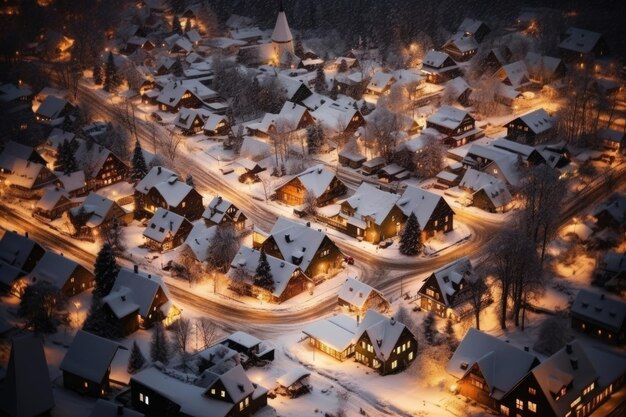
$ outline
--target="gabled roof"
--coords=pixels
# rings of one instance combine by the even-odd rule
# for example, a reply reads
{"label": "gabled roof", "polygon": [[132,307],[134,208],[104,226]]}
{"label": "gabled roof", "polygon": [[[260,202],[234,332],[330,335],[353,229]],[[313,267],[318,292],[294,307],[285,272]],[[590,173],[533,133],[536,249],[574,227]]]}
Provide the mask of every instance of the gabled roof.
{"label": "gabled roof", "polygon": [[530,78],[525,62],[521,60],[509,64],[503,65],[502,69],[511,84],[514,88],[518,88],[524,86],[530,82]]}
{"label": "gabled roof", "polygon": [[150,220],[147,227],[144,229],[143,236],[162,244],[169,236],[174,236],[183,224],[191,224],[186,218],[163,208],[159,207]]}
{"label": "gabled roof", "polygon": [[60,369],[93,382],[100,383],[105,377],[110,367],[112,361],[118,349],[127,349],[123,346],[110,340],[79,329],[60,366]]}
{"label": "gabled roof", "polygon": [[61,172],[54,172],[62,186],[64,191],[70,192],[82,189],[86,186],[85,172],[81,170],[66,174],[64,174]]}
{"label": "gabled roof", "polygon": [[277,379],[276,383],[283,387],[289,387],[301,380],[311,375],[310,371],[302,366],[294,366],[288,371]]}
{"label": "gabled roof", "polygon": [[0,240],[0,260],[12,266],[21,270],[33,250],[41,246],[36,242],[24,236],[22,236],[12,231],[7,231]]}
{"label": "gabled roof", "polygon": [[[202,215],[202,217],[213,222],[214,223],[219,224],[222,220],[226,214],[228,210],[232,207],[236,207],[229,201],[220,196],[215,196],[207,206]],[[238,217],[240,210],[237,209],[236,213],[234,217]]]}
{"label": "gabled roof", "polygon": [[423,60],[424,65],[428,67],[437,68],[441,68],[445,61],[451,57],[447,53],[433,50],[430,50],[425,56]]}
{"label": "gabled roof", "polygon": [[100,226],[108,214],[116,204],[115,202],[94,192],[90,192],[88,196],[80,206],[71,209],[71,213],[75,216],[79,214],[82,208],[85,214],[90,216],[86,222],[85,225],[89,227],[95,227]]}
{"label": "gabled roof", "polygon": [[190,40],[185,37],[181,37],[176,40],[174,46],[187,52],[189,52],[193,51],[194,47]]}
{"label": "gabled roof", "polygon": [[61,255],[59,255],[53,252],[47,251],[41,259],[36,265],[32,272],[28,276],[31,282],[39,281],[43,280],[55,285],[57,288],[61,289],[66,283],[77,268],[83,268],[81,265]]}
{"label": "gabled roof", "polygon": [[467,188],[474,192],[476,192],[486,187],[494,186],[498,189],[505,191],[506,187],[503,181],[491,175],[484,172],[481,172],[470,167],[465,173],[459,185],[459,186],[463,188]]}
{"label": "gabled roof", "polygon": [[152,188],[156,189],[170,207],[177,207],[194,189],[193,187],[175,177],[171,177],[166,181],[160,182],[154,185]]}
{"label": "gabled roof", "polygon": [[9,141],[4,144],[2,154],[11,155],[18,158],[26,160],[32,160],[35,162],[43,162],[43,159],[37,152],[33,147],[27,146],[17,142],[13,141]]}
{"label": "gabled roof", "polygon": [[[390,356],[391,352],[395,348],[402,333],[406,327],[404,324],[397,321],[392,317],[391,318],[383,317],[374,324],[366,328],[365,330],[373,346],[376,356],[383,361],[387,360]],[[368,310],[369,315],[373,310]]]}
{"label": "gabled roof", "polygon": [[228,121],[227,117],[224,115],[220,115],[213,113],[211,113],[208,118],[207,118],[204,126],[204,130],[210,131],[211,130],[215,130],[217,129],[219,124],[224,121]]}
{"label": "gabled roof", "polygon": [[609,214],[614,220],[620,223],[624,222],[626,219],[626,195],[619,194],[614,197],[608,201],[602,204],[593,211],[593,215],[597,217],[600,213],[605,212]]}
{"label": "gabled roof", "polygon": [[530,157],[533,152],[537,152],[535,148],[531,146],[527,145],[504,138],[497,138],[492,143],[493,147],[507,151],[521,156],[526,160]]}
{"label": "gabled roof", "polygon": [[344,104],[328,99],[312,112],[313,117],[319,121],[325,129],[332,131],[340,131],[340,129],[347,127],[355,115],[360,114],[359,110],[357,110],[351,105]]}
{"label": "gabled roof", "polygon": [[217,378],[223,383],[225,389],[228,393],[233,403],[236,404],[251,394],[256,390],[247,376],[242,366],[241,365],[237,365],[221,375]]}
{"label": "gabled roof", "polygon": [[298,179],[307,191],[317,197],[321,196],[328,188],[336,177],[335,173],[329,169],[323,164],[319,164],[307,169],[294,177]]}
{"label": "gabled roof", "polygon": [[191,250],[198,261],[203,262],[206,260],[208,249],[212,243],[216,234],[217,226],[212,226],[208,227],[202,222],[195,224],[184,243]]}
{"label": "gabled roof", "polygon": [[519,117],[520,120],[526,124],[531,131],[536,134],[540,134],[547,131],[553,127],[553,120],[543,108],[541,108],[525,114]]}
{"label": "gabled roof", "polygon": [[364,217],[370,217],[374,220],[375,224],[379,225],[384,221],[399,199],[399,195],[383,191],[367,183],[363,182],[351,197],[345,200],[342,204],[347,204],[356,211],[354,217],[361,219]]}
{"label": "gabled roof", "polygon": [[202,109],[192,109],[184,107],[180,109],[175,122],[175,126],[185,129],[191,128],[194,121],[197,117],[201,120],[203,124],[208,118],[211,114],[208,110]]}
{"label": "gabled roof", "polygon": [[499,400],[515,386],[531,369],[537,360],[535,356],[495,337],[474,329],[470,328],[448,363],[447,371],[457,379],[461,379],[476,365],[485,379],[492,398]]}
{"label": "gabled roof", "polygon": [[380,93],[388,86],[394,83],[396,80],[393,73],[378,72],[373,76],[366,88],[372,91]]}
{"label": "gabled roof", "polygon": [[183,95],[187,92],[189,92],[195,96],[200,100],[204,100],[217,97],[217,93],[205,86],[199,81],[195,79],[190,80],[176,81],[168,83],[163,89],[157,98],[157,102],[173,107],[177,106]]}
{"label": "gabled roof", "polygon": [[273,42],[283,43],[292,41],[293,39],[291,32],[289,28],[285,12],[281,10],[278,14],[274,29],[271,38]]}
{"label": "gabled roof", "polygon": [[566,38],[558,45],[559,48],[581,53],[588,53],[592,51],[602,37],[601,33],[591,31],[574,27],[570,27],[565,34]]}
{"label": "gabled roof", "polygon": [[8,103],[14,100],[30,96],[33,94],[31,90],[27,88],[19,87],[15,85],[10,83],[0,84],[0,103]]}
{"label": "gabled roof", "polygon": [[469,18],[465,18],[459,26],[457,30],[460,32],[466,32],[473,35],[474,34],[479,30],[481,26],[485,24],[483,21],[478,20]]}
{"label": "gabled roof", "polygon": [[[47,169],[44,165],[19,158],[9,156],[13,163],[9,169],[13,172],[8,177],[12,185],[17,185],[30,190],[35,184],[39,176],[42,171],[47,171]],[[53,175],[52,179],[57,179]]]}
{"label": "gabled roof", "polygon": [[273,227],[270,233],[274,239],[283,258],[288,262],[295,263],[305,272],[316,254],[326,235],[320,230],[312,228],[283,217],[279,217]]}
{"label": "gabled roof", "polygon": [[40,115],[53,120],[59,118],[61,113],[65,107],[69,102],[65,100],[52,95],[48,95],[37,109],[36,114]]}
{"label": "gabled roof", "polygon": [[453,46],[461,52],[467,52],[478,49],[478,43],[474,37],[470,35],[467,35],[463,32],[458,32],[449,39],[443,47],[446,48]]}
{"label": "gabled roof", "polygon": [[562,61],[561,59],[554,57],[547,56],[538,54],[533,52],[529,52],[526,56],[524,60],[530,73],[534,74],[543,73],[547,73],[551,74],[555,73]]}
{"label": "gabled roof", "polygon": [[323,341],[324,344],[339,352],[341,352],[348,348],[353,342],[357,328],[356,321],[351,317],[345,314],[340,314],[329,318],[318,320],[308,325],[303,329],[303,333],[315,339]]}
{"label": "gabled roof", "polygon": [[254,336],[244,332],[240,331],[236,331],[225,338],[225,341],[232,341],[248,349],[250,349],[260,344],[262,341]]}
{"label": "gabled roof", "polygon": [[287,123],[289,128],[295,129],[302,118],[307,111],[306,107],[300,105],[290,101],[286,101],[283,105],[279,113],[275,118],[277,120],[281,120]]}
{"label": "gabled roof", "polygon": [[[114,285],[110,294],[103,298],[103,302],[108,303],[118,318],[124,317],[131,312],[136,310],[131,308],[133,303],[143,317],[147,317],[159,288],[164,292],[166,299],[170,299],[169,291],[163,282],[160,276],[148,274],[144,272],[140,272],[136,273],[132,270],[125,268],[121,268],[115,280]],[[121,296],[125,296],[128,300],[122,300]]]}
{"label": "gabled roof", "polygon": [[164,167],[156,166],[155,165],[141,181],[139,181],[135,187],[135,190],[143,194],[147,194],[151,188],[158,184],[158,183],[170,180],[173,177],[178,178],[177,174],[170,170]]}
{"label": "gabled roof", "polygon": [[444,105],[439,108],[437,112],[428,117],[427,122],[431,123],[451,129],[456,129],[463,121],[469,114],[467,111],[454,107],[448,105]]}
{"label": "gabled roof", "polygon": [[341,287],[338,293],[338,298],[349,303],[357,308],[361,309],[372,293],[378,293],[382,299],[383,297],[382,293],[370,286],[354,278],[347,278],[343,285]]}
{"label": "gabled roof", "polygon": [[406,189],[396,204],[408,218],[412,212],[416,215],[419,224],[421,228],[424,228],[432,216],[436,208],[442,200],[447,204],[444,198],[438,194],[410,185]]}
{"label": "gabled roof", "polygon": [[465,80],[463,77],[457,77],[447,82],[446,86],[454,95],[456,99],[457,99],[470,88],[469,84]]}
{"label": "gabled roof", "polygon": [[571,314],[581,319],[590,321],[603,326],[619,331],[622,327],[626,318],[626,302],[616,298],[611,297],[584,289],[580,289],[570,309]]}
{"label": "gabled roof", "polygon": [[443,297],[443,301],[446,306],[451,305],[447,297],[455,295],[456,291],[453,284],[459,284],[465,278],[472,273],[473,269],[470,260],[466,257],[462,257],[452,262],[433,272],[433,274],[441,291]]}

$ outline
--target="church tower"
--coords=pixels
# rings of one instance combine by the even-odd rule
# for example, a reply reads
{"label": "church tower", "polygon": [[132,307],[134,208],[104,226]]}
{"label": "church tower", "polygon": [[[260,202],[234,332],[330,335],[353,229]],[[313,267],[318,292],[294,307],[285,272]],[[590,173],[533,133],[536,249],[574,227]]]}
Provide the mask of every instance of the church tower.
{"label": "church tower", "polygon": [[284,10],[283,5],[281,0],[279,10],[274,30],[271,37],[275,60],[279,63],[283,58],[283,54],[287,51],[292,54],[294,53],[294,46],[293,39]]}

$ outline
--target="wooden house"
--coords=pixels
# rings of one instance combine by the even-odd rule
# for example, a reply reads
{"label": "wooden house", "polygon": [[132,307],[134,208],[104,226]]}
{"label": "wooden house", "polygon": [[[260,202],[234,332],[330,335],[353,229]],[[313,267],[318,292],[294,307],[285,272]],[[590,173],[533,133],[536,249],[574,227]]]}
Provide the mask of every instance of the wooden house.
{"label": "wooden house", "polygon": [[488,212],[506,212],[511,208],[512,202],[512,196],[505,183],[505,182],[487,173],[476,170],[472,168],[466,170],[459,184],[459,188],[472,194],[472,206],[477,207]]}
{"label": "wooden house", "polygon": [[286,395],[291,398],[295,398],[300,395],[311,391],[312,389],[308,382],[311,372],[302,366],[297,366],[292,368],[286,373],[280,376],[277,380],[277,385],[276,392],[280,395]]}
{"label": "wooden house", "polygon": [[146,51],[150,51],[155,48],[154,43],[148,39],[144,37],[136,36],[132,36],[127,42],[124,51],[127,54],[131,54],[139,49]]}
{"label": "wooden house", "polygon": [[357,131],[359,127],[363,126],[367,123],[359,110],[355,109],[353,105],[339,103],[332,100],[326,100],[321,105],[311,112],[312,116],[319,122],[327,134],[332,137],[339,136],[347,137]]}
{"label": "wooden house", "polygon": [[612,344],[624,344],[626,341],[626,302],[619,299],[583,289],[580,289],[570,308],[571,324],[573,329]]}
{"label": "wooden house", "polygon": [[494,76],[500,79],[504,85],[510,86],[517,91],[527,91],[532,85],[531,78],[527,67],[523,60],[519,60],[502,66],[499,70],[496,71]]}
{"label": "wooden house", "polygon": [[454,212],[445,199],[441,195],[413,186],[408,186],[396,204],[402,211],[402,212],[407,219],[414,212],[422,231],[422,240],[424,241],[439,232],[447,233],[453,230],[453,222]]}
{"label": "wooden house", "polygon": [[35,117],[37,121],[50,124],[57,125],[61,123],[67,115],[69,115],[75,108],[69,101],[59,98],[53,95],[48,95],[39,106],[35,112]]}
{"label": "wooden house", "polygon": [[203,127],[204,134],[211,137],[214,136],[220,136],[227,135],[231,128],[228,119],[225,115],[215,114],[217,113],[211,113],[207,119]]}
{"label": "wooden house", "polygon": [[[626,355],[586,343],[581,340],[574,340],[530,370],[502,399],[497,411],[504,415],[527,417],[531,416],[564,417],[593,415],[596,410],[620,390],[626,379]],[[619,413],[616,402],[614,406],[605,407],[608,414]]]}
{"label": "wooden house", "polygon": [[119,349],[127,350],[124,346],[112,341],[79,329],[61,363],[60,368],[63,373],[63,384],[65,388],[93,397],[104,397],[110,392],[110,378],[111,364],[116,354]]}
{"label": "wooden house", "polygon": [[399,199],[398,195],[381,190],[367,183],[362,183],[353,195],[342,202],[340,212],[332,218],[341,228],[343,232],[358,239],[377,244],[381,241],[398,235],[407,218],[396,204]]}
{"label": "wooden house", "polygon": [[4,184],[8,186],[8,193],[19,198],[30,199],[39,199],[43,193],[43,189],[47,186],[55,185],[59,185],[57,176],[44,165],[28,161],[20,158],[11,157],[7,160],[8,164],[3,164],[5,167],[0,170],[5,178]]}
{"label": "wooden house", "polygon": [[436,112],[426,119],[426,128],[432,128],[445,135],[444,142],[447,146],[454,147],[461,146],[478,138],[483,135],[482,131],[476,127],[474,118],[467,111],[459,109],[455,107],[444,105]]}
{"label": "wooden house", "polygon": [[595,278],[598,282],[603,283],[604,288],[619,294],[626,290],[626,255],[617,252],[609,251],[599,263],[596,268],[595,274]]}
{"label": "wooden house", "polygon": [[471,34],[467,34],[463,32],[457,32],[444,44],[442,50],[457,62],[463,62],[467,61],[476,55],[479,46],[477,41]]}
{"label": "wooden house", "polygon": [[382,157],[377,157],[366,161],[362,163],[362,170],[365,175],[370,175],[377,174],[379,170],[385,166],[385,159]]}
{"label": "wooden house", "polygon": [[355,312],[359,315],[364,315],[366,311],[371,309],[381,312],[385,312],[389,307],[389,302],[386,300],[381,292],[366,284],[354,278],[348,278],[341,287],[338,293],[338,305],[347,307],[350,312]]}
{"label": "wooden house", "polygon": [[66,212],[72,208],[78,206],[70,198],[69,194],[63,189],[59,189],[51,188],[44,191],[42,197],[35,205],[32,216],[44,222],[48,222],[59,218]]}
{"label": "wooden house", "polygon": [[347,188],[334,172],[321,164],[310,168],[299,174],[287,182],[276,189],[277,200],[285,204],[292,206],[300,206],[307,203],[307,197],[312,196],[315,200],[315,204],[319,207],[332,203],[337,198],[346,194]]}
{"label": "wooden house", "polygon": [[100,145],[94,144],[90,145],[87,141],[80,141],[79,146],[76,152],[76,159],[83,161],[86,165],[86,185],[88,190],[96,190],[122,181],[127,179],[131,169],[116,155],[108,149]]}
{"label": "wooden house", "polygon": [[588,60],[593,60],[606,57],[610,54],[608,44],[601,33],[591,31],[574,27],[570,27],[562,37],[562,41],[558,46],[562,58],[568,63],[583,64]]}
{"label": "wooden house", "polygon": [[514,141],[530,145],[536,145],[550,140],[554,138],[556,133],[554,127],[554,121],[544,109],[539,109],[523,115],[511,121],[506,125],[507,131],[507,138]]}
{"label": "wooden house", "polygon": [[104,234],[111,226],[114,220],[117,219],[120,226],[127,226],[132,220],[132,213],[128,213],[115,202],[92,191],[87,197],[82,204],[69,210],[69,218],[75,229],[76,236],[94,241]]}
{"label": "wooden house", "polygon": [[304,335],[309,339],[309,345],[314,349],[319,350],[330,356],[340,361],[343,361],[354,355],[355,347],[353,340],[357,329],[357,323],[353,318],[345,314],[339,314],[329,318],[318,320],[306,326],[303,330]]}
{"label": "wooden house", "polygon": [[219,100],[218,94],[214,91],[205,86],[199,81],[195,79],[171,82],[164,87],[156,99],[160,110],[172,113],[178,113],[182,107],[191,108],[198,108],[202,106],[204,102],[209,102]]}
{"label": "wooden house", "polygon": [[406,179],[410,176],[410,173],[401,166],[395,163],[391,163],[378,170],[377,175],[380,181],[387,184],[396,181],[400,181]]}
{"label": "wooden house", "polygon": [[166,209],[158,207],[149,222],[143,233],[145,240],[145,244],[150,248],[161,252],[176,248],[184,242],[194,226],[189,220],[184,217]]}
{"label": "wooden house", "polygon": [[232,203],[229,201],[224,199],[220,196],[216,196],[208,205],[202,215],[202,217],[208,227],[226,224],[232,224],[236,230],[240,231],[244,229],[246,224],[247,216]]}
{"label": "wooden house", "polygon": [[449,97],[460,104],[465,107],[469,107],[471,105],[470,98],[472,91],[469,85],[464,78],[460,77],[456,77],[448,82],[446,85],[446,94],[449,94]]}
{"label": "wooden house", "polygon": [[593,215],[596,221],[596,226],[600,229],[609,229],[614,231],[620,233],[626,225],[626,196],[620,193],[614,196],[613,196],[606,202],[602,204],[594,210]]}
{"label": "wooden house", "polygon": [[468,280],[473,273],[473,268],[470,261],[466,256],[450,263],[435,271],[425,279],[423,284],[418,291],[421,298],[420,303],[420,307],[424,310],[433,312],[443,318],[449,318],[456,321],[460,320],[462,316],[468,312],[467,306],[463,307],[468,298]]}
{"label": "wooden house", "polygon": [[39,153],[35,148],[28,146],[22,144],[11,140],[6,143],[4,143],[2,151],[0,155],[5,156],[11,156],[32,162],[45,165],[46,161]]}
{"label": "wooden house", "polygon": [[470,328],[449,361],[446,370],[457,380],[456,390],[459,394],[489,408],[500,412],[505,415],[515,416],[515,409],[511,408],[509,413],[500,408],[501,404],[505,403],[507,395],[539,362],[536,356],[525,350],[520,349],[504,341],[475,329]]}
{"label": "wooden house", "polygon": [[149,172],[135,186],[134,198],[135,202],[135,216],[139,218],[151,216],[157,208],[151,200],[148,200],[147,195],[152,188],[159,183],[170,180],[173,178],[178,178],[177,174],[167,168],[160,166],[156,166],[151,168]]}
{"label": "wooden house", "polygon": [[391,87],[397,80],[393,74],[384,72],[377,72],[371,79],[369,83],[366,88],[366,93],[377,96],[381,96],[389,94]]}
{"label": "wooden house", "polygon": [[[191,221],[199,219],[204,211],[202,197],[193,187],[178,179],[175,175],[169,177],[166,181],[159,182],[152,186],[145,195],[144,206],[144,210],[154,213],[156,209],[162,208],[184,217]],[[143,179],[138,185],[143,182]]]}
{"label": "wooden house", "polygon": [[566,75],[567,71],[565,63],[559,58],[542,55],[533,52],[529,52],[526,56],[524,60],[526,64],[531,81],[543,85],[548,84],[562,78]]}
{"label": "wooden house", "polygon": [[315,229],[282,217],[279,217],[273,227],[268,238],[261,243],[254,242],[255,249],[262,247],[267,254],[286,261],[298,266],[305,274],[315,282],[334,275],[341,269],[343,261],[343,254],[331,239],[319,229]]}
{"label": "wooden house", "polygon": [[[266,255],[272,277],[273,285],[273,289],[269,290],[255,285],[256,270],[259,263],[260,251],[245,246],[241,246],[237,254],[232,261],[227,275],[231,282],[231,286],[236,290],[246,295],[255,297],[268,302],[277,303],[281,303],[286,300],[306,291],[312,292],[314,284],[302,271],[298,266],[279,258],[270,255]],[[235,288],[236,285],[240,285],[244,288]]]}
{"label": "wooden house", "polygon": [[626,134],[617,130],[606,128],[602,128],[597,131],[596,136],[599,147],[609,150],[613,151],[622,152],[626,143]]}
{"label": "wooden house", "polygon": [[462,33],[467,36],[471,36],[480,44],[484,39],[491,31],[489,27],[485,22],[478,20],[470,18],[465,18],[458,27],[457,32]]}
{"label": "wooden house", "polygon": [[[25,236],[20,235],[12,231],[6,231],[0,241],[0,265],[3,269],[3,273],[0,274],[0,286],[2,292],[18,294],[14,287],[15,280],[20,278],[32,271],[41,258],[45,255],[45,250],[41,245]],[[14,270],[14,274],[9,274],[5,271],[10,270]]]}
{"label": "wooden house", "polygon": [[461,75],[461,71],[456,63],[447,53],[431,50],[424,56],[421,72],[426,78],[427,83],[439,84],[457,77]]}
{"label": "wooden house", "polygon": [[513,54],[507,46],[501,46],[496,48],[491,49],[484,57],[481,62],[481,68],[488,74],[492,74],[496,72],[505,65],[510,64]]}
{"label": "wooden house", "polygon": [[197,134],[203,132],[205,124],[211,114],[211,113],[204,109],[191,109],[183,107],[179,112],[175,122],[175,126],[181,129],[182,134],[186,136],[196,135]]}
{"label": "wooden house", "polygon": [[148,329],[158,322],[163,322],[167,327],[179,318],[180,310],[172,305],[169,291],[159,276],[139,272],[137,264],[133,270],[122,268],[118,273],[110,293],[102,299],[103,307],[107,312],[111,320],[116,324],[121,336],[128,336],[140,328]]}
{"label": "wooden house", "polygon": [[272,347],[264,346],[263,341],[250,334],[241,331],[237,331],[231,334],[229,334],[219,343],[248,357],[263,360],[274,360],[274,348]]}
{"label": "wooden house", "polygon": [[356,152],[350,151],[345,148],[339,152],[338,157],[339,164],[343,166],[347,166],[353,169],[358,169],[367,161],[366,157]]}
{"label": "wooden house", "polygon": [[24,280],[24,285],[31,285],[40,281],[45,281],[50,283],[57,287],[63,296],[69,298],[86,290],[93,287],[95,282],[93,273],[81,265],[61,255],[48,251],[42,257],[37,263],[33,270],[28,274]]}

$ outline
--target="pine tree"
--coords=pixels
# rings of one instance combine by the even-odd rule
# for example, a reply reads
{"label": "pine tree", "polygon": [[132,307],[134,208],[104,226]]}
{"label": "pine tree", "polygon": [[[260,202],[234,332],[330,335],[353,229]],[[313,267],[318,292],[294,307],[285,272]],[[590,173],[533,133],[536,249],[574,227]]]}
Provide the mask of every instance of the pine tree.
{"label": "pine tree", "polygon": [[365,100],[363,100],[362,107],[361,105],[360,111],[362,115],[366,115],[370,113],[370,110]]}
{"label": "pine tree", "polygon": [[113,250],[109,243],[104,243],[97,256],[94,268],[95,282],[95,287],[93,291],[93,298],[101,298],[109,294],[113,286],[119,270]]}
{"label": "pine tree", "polygon": [[173,33],[175,33],[181,35],[183,34],[183,32],[180,21],[177,17],[174,17],[172,25],[172,29]]}
{"label": "pine tree", "polygon": [[131,180],[136,183],[145,177],[149,170],[148,169],[143,153],[140,143],[136,140],[132,161],[131,176]]}
{"label": "pine tree", "polygon": [[102,67],[100,61],[96,60],[94,65],[93,72],[93,80],[95,85],[102,85],[103,81]]}
{"label": "pine tree", "polygon": [[121,330],[117,322],[113,321],[111,316],[107,314],[107,310],[102,308],[102,301],[97,298],[93,298],[89,313],[83,325],[83,330],[105,338],[116,340],[121,338],[122,336]]}
{"label": "pine tree", "polygon": [[58,170],[66,174],[78,171],[78,164],[76,160],[75,153],[75,147],[72,142],[70,142],[65,138],[59,147],[57,154],[56,166]]}
{"label": "pine tree", "polygon": [[323,68],[322,67],[318,67],[317,71],[316,76],[314,87],[315,92],[319,94],[323,94],[326,90],[326,80]]}
{"label": "pine tree", "polygon": [[315,154],[319,149],[322,145],[324,141],[324,134],[323,129],[320,124],[316,124],[311,126],[307,127],[307,145],[309,154]]}
{"label": "pine tree", "polygon": [[185,180],[185,183],[193,188],[195,188],[194,180],[191,174],[188,174]]}
{"label": "pine tree", "polygon": [[339,73],[343,73],[348,71],[348,67],[347,62],[345,59],[342,59],[339,66],[338,71]]}
{"label": "pine tree", "polygon": [[127,369],[128,373],[132,374],[141,369],[144,365],[146,360],[135,340],[133,344],[129,358]]}
{"label": "pine tree", "polygon": [[172,73],[177,77],[183,77],[184,75],[184,71],[182,63],[180,59],[181,58],[176,58],[176,59],[171,68]]}
{"label": "pine tree", "polygon": [[269,263],[268,262],[267,257],[264,250],[262,248],[260,255],[258,264],[256,270],[255,285],[265,289],[271,292],[275,289],[275,286]]}
{"label": "pine tree", "polygon": [[436,339],[437,331],[435,328],[435,317],[433,312],[430,312],[424,319],[422,325],[423,326],[422,330],[424,337],[426,341],[429,345],[436,345]]}
{"label": "pine tree", "polygon": [[114,60],[114,57],[110,51],[104,69],[104,76],[103,89],[108,92],[114,92],[121,83]]}
{"label": "pine tree", "polygon": [[170,349],[166,334],[162,324],[158,322],[154,327],[151,341],[150,352],[151,360],[154,362],[158,361],[166,365],[169,361],[170,355]]}
{"label": "pine tree", "polygon": [[422,247],[420,226],[414,213],[412,211],[400,235],[400,245],[399,252],[408,256],[414,256],[421,252]]}

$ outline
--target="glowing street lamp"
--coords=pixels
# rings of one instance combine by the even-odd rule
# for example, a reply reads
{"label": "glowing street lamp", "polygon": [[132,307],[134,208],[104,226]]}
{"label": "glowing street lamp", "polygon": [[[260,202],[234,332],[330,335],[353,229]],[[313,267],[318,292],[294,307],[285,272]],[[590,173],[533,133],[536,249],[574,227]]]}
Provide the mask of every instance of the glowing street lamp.
{"label": "glowing street lamp", "polygon": [[79,309],[81,306],[80,302],[78,301],[74,301],[73,304],[76,310],[76,324],[78,328],[79,322]]}

